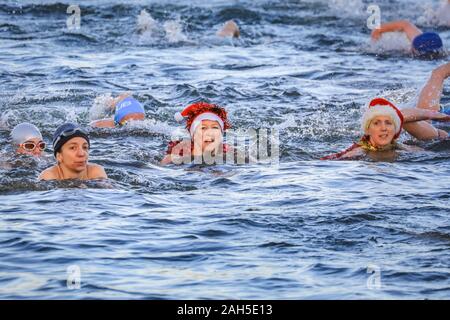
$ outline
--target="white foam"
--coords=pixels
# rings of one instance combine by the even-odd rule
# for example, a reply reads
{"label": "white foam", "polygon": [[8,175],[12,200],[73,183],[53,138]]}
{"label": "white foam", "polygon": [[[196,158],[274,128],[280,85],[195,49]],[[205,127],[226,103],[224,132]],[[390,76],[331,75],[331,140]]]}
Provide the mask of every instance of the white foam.
{"label": "white foam", "polygon": [[150,44],[154,43],[158,40],[160,31],[161,28],[156,20],[145,10],[142,10],[137,18],[137,25],[136,29],[140,35],[138,40],[140,44]]}
{"label": "white foam", "polygon": [[331,0],[327,1],[330,9],[335,15],[344,18],[360,18],[366,16],[365,8],[362,0]]}
{"label": "white foam", "polygon": [[183,34],[182,27],[181,23],[179,19],[175,20],[171,20],[164,22],[164,29],[166,34],[166,38],[168,42],[173,43],[184,41],[188,40],[187,39],[186,35]]}
{"label": "white foam", "polygon": [[443,0],[441,6],[435,8],[430,4],[425,4],[423,7],[423,13],[417,20],[419,24],[427,26],[450,26],[450,4],[447,0]]}
{"label": "white foam", "polygon": [[113,99],[110,92],[99,96],[95,98],[92,106],[89,111],[89,117],[91,121],[100,119],[104,118],[108,116],[112,113],[110,106],[113,101]]}
{"label": "white foam", "polygon": [[165,122],[161,122],[154,119],[144,119],[146,120],[138,121],[131,121],[127,123],[124,127],[125,130],[130,130],[132,131],[138,129],[143,129],[149,132],[161,134],[169,136],[178,129],[178,127],[176,127],[172,126]]}
{"label": "white foam", "polygon": [[411,49],[411,43],[404,32],[389,32],[382,34],[379,40],[375,41],[371,40],[368,48],[369,52],[377,53],[393,51],[398,51],[406,53],[409,53]]}

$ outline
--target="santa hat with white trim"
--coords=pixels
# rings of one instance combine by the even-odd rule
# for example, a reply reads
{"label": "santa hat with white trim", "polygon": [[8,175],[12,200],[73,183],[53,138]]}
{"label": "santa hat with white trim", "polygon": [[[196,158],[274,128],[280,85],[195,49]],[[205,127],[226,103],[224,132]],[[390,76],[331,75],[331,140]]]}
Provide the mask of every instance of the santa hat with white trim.
{"label": "santa hat with white trim", "polygon": [[228,121],[227,117],[227,113],[224,108],[216,105],[203,102],[198,102],[188,106],[181,112],[177,112],[175,115],[175,119],[179,122],[186,120],[186,127],[189,131],[192,137],[197,127],[202,123],[202,120],[209,120],[218,122],[218,123],[223,131],[231,127],[230,123]]}
{"label": "santa hat with white trim", "polygon": [[362,118],[362,130],[366,135],[371,122],[375,117],[380,116],[389,116],[394,123],[396,132],[394,139],[397,139],[400,135],[402,128],[404,120],[403,116],[400,110],[393,104],[387,100],[383,98],[374,98],[369,104],[368,108],[365,112]]}

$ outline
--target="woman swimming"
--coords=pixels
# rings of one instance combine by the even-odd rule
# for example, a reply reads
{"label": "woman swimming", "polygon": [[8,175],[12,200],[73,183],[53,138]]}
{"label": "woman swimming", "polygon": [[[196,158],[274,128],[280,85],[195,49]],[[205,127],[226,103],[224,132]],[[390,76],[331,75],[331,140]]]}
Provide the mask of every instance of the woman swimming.
{"label": "woman swimming", "polygon": [[[364,134],[360,140],[344,151],[321,158],[321,160],[354,159],[361,158],[367,155],[374,155],[381,152],[391,152],[397,150],[418,150],[416,148],[397,143],[397,139],[400,135],[403,127],[409,124],[416,124],[426,120],[450,121],[450,116],[439,112],[430,110],[415,108],[404,109],[401,111],[391,102],[383,98],[376,98],[371,101],[362,118],[361,124]],[[417,138],[420,138],[422,133],[418,131],[408,132],[413,135],[418,133]]]}
{"label": "woman swimming", "polygon": [[380,28],[374,29],[371,34],[371,38],[376,41],[379,40],[383,33],[390,32],[404,32],[410,41],[411,43],[411,53],[416,57],[433,59],[445,56],[446,54],[441,37],[435,32],[424,32],[408,20],[399,20],[386,23],[381,25]]}
{"label": "woman swimming", "polygon": [[96,120],[90,123],[91,127],[104,128],[114,128],[123,126],[127,123],[131,121],[137,121],[145,119],[145,111],[141,103],[135,99],[128,93],[124,93],[115,98],[110,101],[108,107],[109,108],[114,111],[114,118]]}
{"label": "woman swimming", "polygon": [[76,179],[83,180],[106,179],[107,175],[102,166],[96,164],[92,164],[88,162],[89,157],[90,141],[88,134],[77,125],[72,123],[66,123],[57,128],[53,137],[53,142],[54,154],[57,164],[43,171],[38,179],[43,180],[57,180]]}
{"label": "woman swimming", "polygon": [[216,160],[223,159],[223,154],[229,152],[233,149],[223,142],[223,137],[224,131],[231,127],[227,117],[227,113],[224,108],[216,105],[203,102],[199,102],[188,106],[182,112],[175,115],[176,121],[181,121],[186,120],[186,128],[189,133],[190,139],[178,140],[170,142],[166,155],[161,162],[162,165],[173,163],[175,164],[188,163],[192,163],[194,157],[196,163],[204,163],[211,164]]}
{"label": "woman swimming", "polygon": [[37,157],[41,156],[46,147],[46,144],[43,140],[42,135],[40,131],[35,125],[28,123],[22,123],[17,125],[16,125],[10,133],[11,141],[15,149],[16,153],[21,154],[29,155]]}

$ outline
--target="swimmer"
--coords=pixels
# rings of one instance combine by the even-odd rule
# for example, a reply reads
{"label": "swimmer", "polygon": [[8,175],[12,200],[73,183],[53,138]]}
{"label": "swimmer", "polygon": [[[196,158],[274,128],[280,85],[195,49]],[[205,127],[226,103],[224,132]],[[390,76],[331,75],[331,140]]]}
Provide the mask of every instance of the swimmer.
{"label": "swimmer", "polygon": [[15,149],[17,154],[23,154],[37,157],[41,156],[46,147],[46,144],[43,140],[42,134],[36,126],[32,124],[28,123],[21,123],[14,127],[10,135],[12,143]]}
{"label": "swimmer", "polygon": [[423,32],[412,23],[406,20],[400,20],[383,24],[378,28],[373,30],[371,34],[371,38],[376,41],[379,40],[383,33],[390,32],[404,32],[411,42],[411,52],[414,56],[424,58],[438,58],[446,55],[446,54],[441,37],[435,32]]}
{"label": "swimmer", "polygon": [[221,29],[217,31],[216,35],[220,37],[227,38],[227,37],[232,38],[239,38],[240,36],[240,31],[238,25],[232,20],[228,20]]}
{"label": "swimmer", "polygon": [[90,123],[91,127],[102,128],[114,128],[124,126],[127,122],[134,121],[140,121],[145,119],[145,111],[142,105],[128,93],[125,93],[120,95],[116,98],[111,101],[108,107],[112,110],[114,110],[114,117],[109,119],[104,119],[96,120]]}
{"label": "swimmer", "polygon": [[[440,101],[443,90],[444,81],[450,76],[450,62],[449,62],[433,70],[429,79],[421,91],[416,107],[418,109],[432,113],[437,113],[439,112],[450,116],[450,106],[445,107],[441,106]],[[445,131],[434,127],[433,124],[428,121],[414,121],[416,122],[406,123],[404,127],[409,133],[418,139],[422,140],[443,139],[448,138],[449,134]]]}
{"label": "swimmer", "polygon": [[[397,140],[401,133],[404,125],[426,120],[450,121],[450,116],[435,111],[416,108],[403,109],[401,112],[394,104],[383,98],[376,98],[371,101],[362,118],[361,124],[364,134],[360,140],[344,151],[321,158],[321,160],[351,159],[360,158],[366,155],[373,156],[380,152],[392,152],[396,150],[400,150],[415,151],[420,149],[398,143]],[[419,132],[408,132],[414,135]],[[380,154],[376,157],[380,159]]]}
{"label": "swimmer", "polygon": [[216,105],[203,102],[199,102],[188,106],[182,112],[175,115],[175,120],[180,121],[186,120],[186,128],[190,134],[190,139],[180,140],[170,142],[166,155],[161,162],[162,165],[173,163],[177,164],[184,163],[192,163],[192,156],[196,159],[201,159],[208,163],[207,157],[216,157],[221,156],[225,153],[232,151],[231,147],[223,142],[223,137],[224,131],[231,127],[227,117],[227,113],[224,108]]}
{"label": "swimmer", "polygon": [[88,163],[90,144],[89,136],[76,124],[70,123],[66,123],[57,128],[53,137],[53,144],[54,154],[57,164],[43,171],[39,177],[40,180],[56,180],[77,179],[82,180],[107,179],[107,175],[102,166]]}

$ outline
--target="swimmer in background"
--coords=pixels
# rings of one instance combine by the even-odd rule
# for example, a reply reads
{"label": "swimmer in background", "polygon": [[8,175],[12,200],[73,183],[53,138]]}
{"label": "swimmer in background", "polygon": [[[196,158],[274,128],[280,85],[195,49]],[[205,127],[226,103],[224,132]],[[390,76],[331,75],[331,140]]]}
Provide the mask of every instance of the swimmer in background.
{"label": "swimmer in background", "polygon": [[71,123],[67,123],[58,127],[55,132],[53,138],[53,144],[54,154],[57,164],[43,171],[38,178],[41,180],[56,180],[77,179],[82,180],[107,179],[107,175],[102,166],[95,164],[88,163],[89,156],[90,142],[89,135],[76,124]]}
{"label": "swimmer in background", "polygon": [[[433,110],[418,108],[411,108],[400,110],[391,102],[383,98],[376,98],[371,101],[362,118],[361,123],[362,130],[364,134],[360,140],[344,151],[321,158],[321,160],[334,160],[357,159],[362,158],[367,155],[379,160],[382,158],[392,158],[395,150],[417,151],[422,149],[416,147],[408,146],[398,143],[397,140],[401,133],[404,126],[412,125],[415,130],[407,132],[419,139],[427,138],[435,138],[444,139],[448,136],[441,136],[434,130],[434,137],[429,136],[429,131],[436,128],[429,124],[430,127],[415,127],[417,124],[427,120],[446,121],[450,121],[450,116]],[[422,128],[425,132],[418,130]]]}
{"label": "swimmer in background", "polygon": [[46,147],[46,144],[43,140],[42,135],[40,131],[35,125],[28,123],[22,123],[17,125],[16,125],[10,133],[11,141],[16,153],[19,154],[29,155],[35,157],[40,157],[43,153]]}
{"label": "swimmer in background", "polygon": [[232,20],[228,20],[224,25],[222,28],[217,31],[216,35],[223,38],[239,38],[240,36],[240,31],[238,25]]}
{"label": "swimmer in background", "polygon": [[223,157],[224,154],[233,151],[231,147],[223,142],[223,137],[224,131],[231,127],[227,117],[227,112],[220,106],[203,102],[199,102],[188,106],[182,112],[175,115],[175,119],[178,121],[186,120],[186,128],[190,134],[190,139],[178,140],[170,142],[165,156],[161,162],[162,165],[188,163],[192,162],[192,158],[201,159],[201,163],[206,162],[206,157]]}
{"label": "swimmer in background", "polygon": [[391,32],[404,32],[411,43],[411,53],[416,57],[434,59],[442,57],[447,55],[446,51],[444,48],[441,37],[435,32],[423,32],[412,23],[406,20],[400,20],[382,24],[379,28],[372,30],[371,37],[374,41],[378,41],[384,33]]}
{"label": "swimmer in background", "polygon": [[[166,38],[173,41],[180,40],[187,41],[186,36],[182,32],[180,24],[177,20],[167,21],[163,24],[163,29],[160,25],[144,8],[140,13],[137,18],[137,32],[142,35],[143,34],[149,34],[153,36],[162,36],[162,32],[164,28]],[[216,33],[216,36],[223,38],[240,38],[240,31],[238,26],[235,21],[231,20],[227,20],[224,24]]]}
{"label": "swimmer in background", "polygon": [[131,121],[141,121],[145,119],[145,111],[142,105],[128,93],[123,93],[116,98],[111,100],[108,106],[108,108],[114,112],[114,118],[96,120],[90,123],[91,126],[97,128],[114,128],[123,126],[127,123]]}

